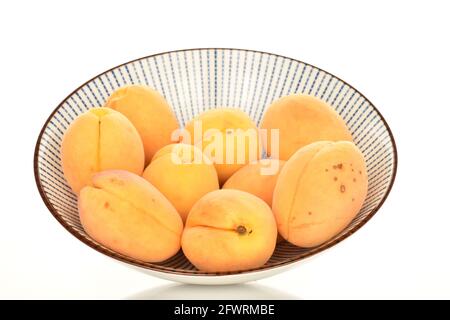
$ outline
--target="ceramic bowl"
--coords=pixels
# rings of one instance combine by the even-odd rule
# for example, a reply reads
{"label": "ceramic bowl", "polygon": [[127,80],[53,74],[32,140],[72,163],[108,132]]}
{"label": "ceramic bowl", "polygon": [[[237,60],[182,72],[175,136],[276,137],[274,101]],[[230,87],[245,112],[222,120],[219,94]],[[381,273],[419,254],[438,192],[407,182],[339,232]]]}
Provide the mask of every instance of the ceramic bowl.
{"label": "ceramic bowl", "polygon": [[[127,62],[102,73],[83,84],[64,99],[48,117],[37,140],[34,159],[35,178],[40,195],[51,213],[63,227],[85,244],[106,255],[152,275],[174,281],[198,284],[227,284],[251,281],[276,274],[306,258],[332,247],[359,229],[378,211],[390,192],[396,174],[397,156],[394,138],[383,116],[365,96],[343,80],[321,69],[298,60],[274,54],[249,50],[209,48],[183,50],[161,53]],[[164,95],[172,107],[181,125],[203,111],[223,106],[237,107],[246,112],[258,125],[269,104],[279,97],[294,93],[303,93],[316,96],[328,102],[342,117],[349,127],[355,142],[364,155],[367,164],[369,183],[368,195],[361,210],[348,227],[332,239],[317,247],[309,249],[300,248],[285,242],[279,243],[272,257],[263,267],[252,270],[220,274],[205,273],[197,270],[180,251],[177,255],[162,263],[148,263],[136,260],[112,251],[91,239],[84,231],[80,223],[77,210],[77,200],[65,181],[61,167],[60,148],[63,135],[70,124],[78,115],[93,107],[101,106],[114,90],[126,84],[145,84],[154,88]]]}

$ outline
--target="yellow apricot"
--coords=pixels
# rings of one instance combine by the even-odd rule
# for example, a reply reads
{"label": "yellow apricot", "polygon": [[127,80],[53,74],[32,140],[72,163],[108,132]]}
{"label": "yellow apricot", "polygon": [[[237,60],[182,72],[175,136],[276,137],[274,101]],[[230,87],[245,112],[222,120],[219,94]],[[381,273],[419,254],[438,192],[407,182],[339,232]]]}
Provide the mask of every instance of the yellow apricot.
{"label": "yellow apricot", "polygon": [[344,229],[358,213],[362,206],[367,194],[368,180],[364,158],[361,152],[352,142],[344,141],[333,142],[329,141],[321,141],[313,143],[298,150],[285,164],[279,175],[274,191],[272,207],[280,234],[288,241],[300,247],[313,247],[321,244],[332,238]]}
{"label": "yellow apricot", "polygon": [[[273,192],[275,187],[278,176],[285,162],[284,160],[270,159],[265,159],[253,162],[241,168],[232,175],[225,183],[222,188],[225,189],[234,189],[248,192],[262,199],[270,206],[272,205]],[[278,234],[277,243],[281,242],[283,239],[280,234]],[[266,171],[272,174],[265,174]],[[272,173],[272,169],[277,171]]]}
{"label": "yellow apricot", "polygon": [[[219,178],[220,185],[222,184],[235,172],[246,164],[252,161],[260,158],[259,145],[259,134],[256,126],[246,113],[238,109],[230,108],[218,108],[204,112],[192,120],[186,125],[185,130],[190,134],[190,141],[185,142],[199,146],[210,159],[214,162]],[[201,125],[201,132],[196,132],[197,125]],[[222,148],[214,148],[219,145]]]}
{"label": "yellow apricot", "polygon": [[182,238],[182,250],[191,263],[200,270],[208,272],[226,272],[247,270],[260,267],[268,261],[275,249],[277,234],[276,223],[269,206],[259,198],[249,193],[237,190],[217,190],[209,193],[200,199],[193,207],[188,216]]}
{"label": "yellow apricot", "polygon": [[92,174],[100,171],[112,169],[123,169],[140,175],[144,167],[144,152],[141,139],[135,128],[127,118],[118,112],[111,109],[103,108],[93,108],[75,119],[69,127],[64,135],[61,148],[61,158],[64,175],[69,185],[77,195],[83,187],[90,184]]}
{"label": "yellow apricot", "polygon": [[272,205],[273,192],[275,187],[278,176],[285,162],[286,161],[275,159],[265,159],[253,162],[241,168],[237,171],[227,180],[223,186],[223,189],[235,189],[248,192],[262,199],[270,206]]}
{"label": "yellow apricot", "polygon": [[324,140],[336,141],[341,140],[352,141],[352,136],[345,123],[338,113],[325,102],[315,97],[301,94],[284,96],[270,105],[265,113],[261,123],[261,128],[269,130],[274,129],[279,129],[279,141],[275,142],[279,144],[279,155],[273,154],[274,145],[271,139],[271,135],[268,131],[267,136],[263,134],[263,142],[267,154],[283,160],[287,160],[300,148],[314,142]]}
{"label": "yellow apricot", "polygon": [[99,243],[110,249],[129,257],[147,262],[158,262],[166,260],[177,253],[180,248],[180,242],[183,226],[181,219],[175,209],[170,203],[157,189],[144,179],[127,171],[117,170],[110,170],[94,174],[92,181],[92,186],[86,186],[81,190],[78,204],[81,223],[86,233]]}
{"label": "yellow apricot", "polygon": [[120,112],[126,116],[135,126],[141,137],[144,145],[145,155],[145,166],[149,163],[155,152],[164,146],[173,142],[171,139],[172,132],[180,128],[174,113],[164,97],[155,90],[149,87],[141,85],[128,85],[120,88],[113,92],[106,102],[105,106]]}
{"label": "yellow apricot", "polygon": [[156,153],[151,162],[144,172],[142,176],[160,190],[174,206],[184,221],[192,207],[201,197],[211,191],[219,189],[219,185],[217,173],[215,168],[211,161],[205,157],[200,149],[194,146],[185,144],[172,144],[165,147]]}

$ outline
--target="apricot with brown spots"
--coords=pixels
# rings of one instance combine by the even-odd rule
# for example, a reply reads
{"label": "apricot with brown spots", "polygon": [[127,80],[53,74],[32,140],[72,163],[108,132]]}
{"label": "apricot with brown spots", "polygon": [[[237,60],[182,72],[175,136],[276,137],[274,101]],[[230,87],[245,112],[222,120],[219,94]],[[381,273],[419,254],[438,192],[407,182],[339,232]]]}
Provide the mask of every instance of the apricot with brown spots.
{"label": "apricot with brown spots", "polygon": [[93,175],[92,186],[86,186],[81,190],[78,205],[81,224],[88,235],[104,246],[119,253],[138,260],[149,262],[159,262],[168,259],[179,251],[183,226],[182,221],[176,210],[172,205],[157,189],[144,179],[139,176],[123,170],[109,170]]}
{"label": "apricot with brown spots", "polygon": [[[333,142],[327,141],[321,141],[309,145],[298,150],[285,164],[278,178],[273,197],[272,209],[275,216],[280,234],[288,241],[300,247],[314,247],[327,241],[343,230],[357,214],[361,208],[367,194],[368,182],[364,158],[362,154],[352,142],[344,141]],[[351,162],[362,173],[362,177],[353,183],[349,183],[353,177],[350,170],[345,170],[345,165]],[[342,164],[342,170],[333,171],[336,179],[332,179],[329,174],[322,168]],[[333,183],[338,179],[340,184]]]}

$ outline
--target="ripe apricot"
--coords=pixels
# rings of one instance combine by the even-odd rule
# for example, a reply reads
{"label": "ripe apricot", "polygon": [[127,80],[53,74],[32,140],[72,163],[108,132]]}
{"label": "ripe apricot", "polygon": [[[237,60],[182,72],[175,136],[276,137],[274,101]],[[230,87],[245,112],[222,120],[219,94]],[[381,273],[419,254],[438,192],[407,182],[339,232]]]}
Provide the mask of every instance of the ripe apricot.
{"label": "ripe apricot", "polygon": [[261,123],[261,128],[269,130],[274,129],[279,129],[279,141],[271,141],[271,134],[263,135],[263,143],[267,154],[276,157],[278,156],[271,151],[274,147],[273,143],[279,143],[279,159],[286,160],[300,148],[304,146],[317,141],[326,140],[334,141],[343,140],[352,141],[352,136],[345,123],[338,113],[325,102],[315,97],[301,94],[296,94],[283,97],[271,104],[265,113]]}
{"label": "ripe apricot", "polygon": [[[284,160],[270,159],[264,159],[249,164],[241,168],[232,175],[225,183],[222,188],[225,189],[234,189],[248,192],[262,199],[270,206],[272,206],[273,193],[279,173],[285,162]],[[280,234],[278,234],[277,243],[284,241]],[[277,170],[274,172],[271,170]]]}
{"label": "ripe apricot", "polygon": [[92,186],[85,187],[81,190],[78,203],[80,220],[85,231],[95,240],[106,247],[132,258],[148,262],[159,262],[167,259],[176,254],[180,248],[180,242],[183,226],[181,219],[176,210],[172,205],[157,189],[144,179],[127,171],[115,170],[99,172],[93,176]]}
{"label": "ripe apricot", "polygon": [[237,171],[227,180],[223,186],[223,189],[235,189],[248,192],[262,199],[270,206],[272,205],[273,190],[274,190],[278,176],[285,162],[286,161],[275,159],[264,159],[249,164],[241,168]]}
{"label": "ripe apricot", "polygon": [[300,247],[314,247],[327,241],[343,230],[357,214],[361,208],[367,194],[368,180],[364,158],[361,152],[352,142],[344,141],[333,142],[327,141],[313,143],[298,150],[285,164],[278,178],[273,197],[272,209],[275,216],[280,234],[288,241]]}
{"label": "ripe apricot", "polygon": [[144,152],[141,139],[135,128],[127,118],[118,112],[108,108],[93,108],[78,117],[74,121],[69,127],[64,135],[61,148],[61,158],[64,175],[69,185],[77,195],[83,187],[90,184],[92,174],[100,171],[112,169],[123,169],[140,175],[144,167]]}
{"label": "ripe apricot", "polygon": [[123,114],[133,123],[140,135],[144,145],[145,157],[145,164],[147,165],[157,150],[168,144],[172,143],[171,136],[173,131],[180,127],[174,113],[165,98],[155,90],[147,86],[139,85],[128,85],[120,88],[113,92],[104,105]]}
{"label": "ripe apricot", "polygon": [[201,198],[193,207],[188,216],[182,238],[182,249],[189,261],[200,270],[208,272],[226,272],[246,270],[260,267],[267,262],[275,249],[277,234],[276,223],[270,208],[264,201],[249,193],[237,190],[217,190],[209,193]]}
{"label": "ripe apricot", "polygon": [[215,168],[211,161],[205,157],[200,149],[194,146],[185,144],[171,144],[156,153],[152,161],[144,171],[143,177],[151,183],[166,196],[169,201],[173,204],[184,221],[193,205],[203,196],[211,191],[219,189],[219,185],[217,173]]}
{"label": "ripe apricot", "polygon": [[187,124],[185,130],[190,134],[190,141],[185,142],[199,146],[210,159],[214,162],[219,178],[221,185],[235,172],[246,164],[260,158],[259,145],[259,134],[256,126],[246,113],[238,109],[230,108],[217,108],[205,112],[196,117]]}

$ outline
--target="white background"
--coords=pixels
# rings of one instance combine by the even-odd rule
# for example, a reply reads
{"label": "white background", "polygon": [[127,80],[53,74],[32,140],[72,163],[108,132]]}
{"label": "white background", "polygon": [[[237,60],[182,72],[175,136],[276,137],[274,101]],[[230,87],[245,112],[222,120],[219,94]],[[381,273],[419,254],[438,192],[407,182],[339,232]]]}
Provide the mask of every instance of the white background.
{"label": "white background", "polygon": [[[0,5],[0,108],[1,112],[0,203],[0,298],[206,298],[450,298],[450,160],[449,153],[450,101],[450,8],[447,1],[328,1],[193,1],[72,1],[2,1]],[[238,286],[211,288],[177,285],[142,274],[98,253],[81,243],[60,226],[45,207],[35,186],[32,164],[35,143],[41,127],[50,113],[65,96],[86,80],[113,66],[138,57],[169,50],[195,47],[228,47],[253,49],[276,53],[305,61],[338,75],[360,90],[378,107],[389,123],[397,141],[399,156],[398,175],[392,192],[382,208],[366,226],[339,245],[285,273],[256,283]]]}

